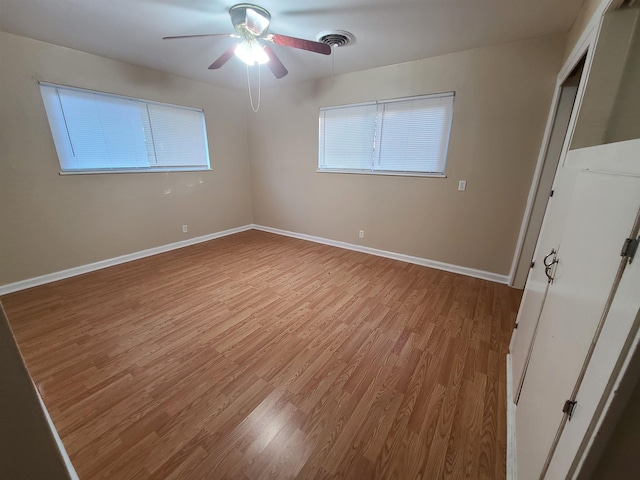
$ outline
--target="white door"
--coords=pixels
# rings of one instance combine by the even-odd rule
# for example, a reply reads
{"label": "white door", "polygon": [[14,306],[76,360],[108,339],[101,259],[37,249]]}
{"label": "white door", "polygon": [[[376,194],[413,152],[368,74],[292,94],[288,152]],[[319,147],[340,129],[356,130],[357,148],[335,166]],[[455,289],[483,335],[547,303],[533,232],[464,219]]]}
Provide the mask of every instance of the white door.
{"label": "white door", "polygon": [[579,170],[575,168],[566,168],[560,167],[555,178],[553,188],[554,193],[548,204],[539,239],[533,259],[535,263],[529,274],[516,321],[517,328],[514,333],[510,347],[512,366],[513,394],[513,400],[516,404],[525,375],[530,354],[535,343],[536,332],[540,315],[549,284],[544,265],[545,257],[550,261],[554,256],[551,251],[559,252],[562,231],[571,199],[575,180]]}
{"label": "white door", "polygon": [[[573,478],[592,443],[592,435],[598,433],[598,429],[617,390],[629,360],[638,344],[639,334],[634,324],[640,313],[640,251],[634,261],[627,264],[597,344],[576,398],[577,403],[570,421],[567,422],[547,473],[547,478]],[[631,348],[626,352],[624,347],[628,341]]]}
{"label": "white door", "polygon": [[516,412],[517,467],[519,480],[538,479],[563,416],[562,408],[572,391],[604,308],[620,262],[620,250],[624,239],[628,236],[640,204],[640,177],[582,171],[577,174],[558,250],[558,263],[555,269],[553,282],[549,287],[539,319],[538,330]]}

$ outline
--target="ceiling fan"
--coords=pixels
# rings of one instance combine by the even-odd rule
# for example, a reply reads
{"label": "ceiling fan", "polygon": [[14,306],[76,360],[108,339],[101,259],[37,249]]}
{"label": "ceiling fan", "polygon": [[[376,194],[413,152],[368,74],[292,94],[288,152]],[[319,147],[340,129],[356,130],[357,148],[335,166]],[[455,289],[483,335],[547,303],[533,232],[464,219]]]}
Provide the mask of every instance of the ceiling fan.
{"label": "ceiling fan", "polygon": [[237,33],[233,34],[208,34],[173,36],[163,37],[163,39],[176,39],[215,36],[221,36],[242,39],[240,43],[233,46],[226,51],[207,68],[214,70],[222,67],[234,54],[248,65],[262,64],[266,63],[276,78],[283,78],[288,72],[271,47],[262,43],[266,41],[278,45],[300,49],[323,54],[330,55],[332,50],[330,45],[323,43],[268,32],[271,18],[270,13],[265,9],[257,5],[242,3],[231,7],[229,11],[232,23]]}

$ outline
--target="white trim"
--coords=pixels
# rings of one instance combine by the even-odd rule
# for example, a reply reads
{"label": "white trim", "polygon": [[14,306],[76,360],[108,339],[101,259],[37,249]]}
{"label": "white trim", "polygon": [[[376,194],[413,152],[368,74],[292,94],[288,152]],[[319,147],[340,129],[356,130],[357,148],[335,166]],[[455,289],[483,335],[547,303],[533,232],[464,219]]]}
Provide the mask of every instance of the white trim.
{"label": "white trim", "polygon": [[514,254],[508,278],[509,285],[513,285],[516,273],[524,245],[525,239],[532,213],[538,187],[540,181],[545,158],[549,147],[552,130],[560,99],[562,81],[558,80],[556,83],[554,94],[546,125],[540,150],[528,196],[524,214],[522,220]]}
{"label": "white trim", "polygon": [[504,284],[508,284],[508,276],[495,273],[470,268],[418,257],[392,252],[377,249],[321,237],[298,233],[260,225],[253,225],[254,229],[262,231],[332,246],[405,262],[432,268]]}
{"label": "white trim", "polygon": [[89,175],[112,174],[144,173],[155,173],[178,172],[189,172],[208,171],[212,171],[211,167],[205,166],[200,167],[152,167],[121,169],[103,169],[81,170],[61,170],[58,174],[63,176],[72,175]]}
{"label": "white trim", "polygon": [[604,14],[610,10],[617,8],[621,4],[623,0],[602,0],[596,9],[568,57],[560,72],[559,77],[566,78],[573,69],[573,67],[582,56],[585,50],[591,46],[595,46],[595,41],[600,29],[600,25]]}
{"label": "white trim", "polygon": [[590,33],[587,45],[581,45],[581,49],[575,59],[572,55],[561,71],[557,79],[553,98],[546,125],[544,134],[527,200],[525,211],[522,221],[509,275],[509,285],[513,285],[517,269],[519,265],[533,208],[545,161],[550,144],[551,137],[560,101],[560,97],[562,90],[562,85],[575,66],[586,53],[587,57],[567,129],[560,154],[557,168],[561,167],[564,163],[575,124],[588,79],[588,72],[593,54],[592,46],[595,41],[595,36]]}
{"label": "white trim", "polygon": [[331,168],[319,168],[315,171],[318,173],[335,173],[342,174],[347,173],[351,174],[374,175],[399,176],[423,177],[438,178],[448,178],[444,173],[413,172],[405,171],[379,170],[349,169]]}
{"label": "white trim", "polygon": [[539,184],[559,102],[562,85],[581,59],[586,54],[585,64],[565,137],[558,164],[558,169],[564,164],[564,160],[567,154],[588,81],[595,47],[603,14],[619,0],[603,0],[597,8],[562,67],[557,77],[554,94],[543,137],[531,185],[509,274],[508,285],[513,286],[528,227],[532,212],[537,190]]}
{"label": "white trim", "polygon": [[512,359],[510,354],[507,354],[506,359],[506,373],[507,377],[506,392],[507,417],[506,421],[507,429],[507,442],[506,465],[506,480],[517,480],[516,457],[516,435],[515,437],[516,419],[515,414],[516,406],[512,400],[513,392],[512,369]]}
{"label": "white trim", "polygon": [[222,237],[238,233],[252,229],[252,224],[189,239],[141,251],[72,268],[0,286],[0,296],[33,287],[53,282],[120,264],[192,245]]}
{"label": "white trim", "polygon": [[315,236],[307,235],[254,224],[249,224],[244,226],[149,249],[64,270],[0,286],[0,296],[98,270],[173,250],[254,229],[328,245],[406,262],[504,284],[508,284],[508,276],[436,261],[362,246]]}
{"label": "white trim", "polygon": [[33,388],[39,401],[43,413],[46,419],[52,435],[56,442],[60,454],[71,479],[72,480],[79,480],[78,476],[61,439],[45,405],[42,399],[39,391],[36,386],[32,381]]}

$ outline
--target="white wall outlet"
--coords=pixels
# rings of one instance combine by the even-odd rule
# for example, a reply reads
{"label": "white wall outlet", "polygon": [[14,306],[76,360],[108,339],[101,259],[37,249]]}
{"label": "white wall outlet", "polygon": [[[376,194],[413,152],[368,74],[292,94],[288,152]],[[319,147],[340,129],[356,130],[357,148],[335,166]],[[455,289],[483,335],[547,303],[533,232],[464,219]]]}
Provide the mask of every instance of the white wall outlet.
{"label": "white wall outlet", "polygon": [[188,226],[186,225],[182,225],[182,231],[183,233],[187,233],[188,231]]}
{"label": "white wall outlet", "polygon": [[360,239],[364,238],[364,230],[359,230],[359,238],[362,238]]}
{"label": "white wall outlet", "polygon": [[460,180],[458,186],[458,190],[461,191],[465,191],[466,189],[466,180]]}

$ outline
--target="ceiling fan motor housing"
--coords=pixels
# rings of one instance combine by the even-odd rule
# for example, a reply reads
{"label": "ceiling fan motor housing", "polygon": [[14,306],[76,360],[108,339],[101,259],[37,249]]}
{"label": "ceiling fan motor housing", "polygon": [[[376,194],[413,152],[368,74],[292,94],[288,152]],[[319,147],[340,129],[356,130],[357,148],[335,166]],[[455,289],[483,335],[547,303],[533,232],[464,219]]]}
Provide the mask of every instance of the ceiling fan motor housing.
{"label": "ceiling fan motor housing", "polygon": [[[271,15],[267,10],[257,5],[245,3],[233,5],[229,10],[229,12],[233,26],[240,35],[246,36],[248,32],[246,25],[247,14],[246,13],[247,9],[252,9],[261,16],[266,19],[267,23],[270,23]],[[268,26],[262,34],[263,35],[267,33]]]}

